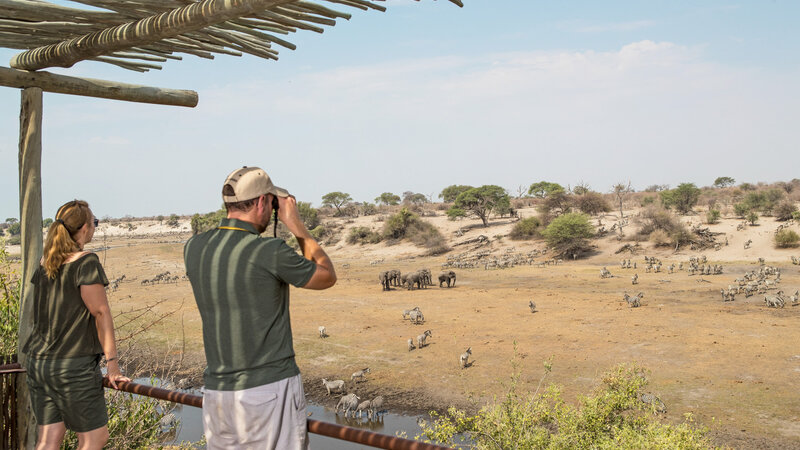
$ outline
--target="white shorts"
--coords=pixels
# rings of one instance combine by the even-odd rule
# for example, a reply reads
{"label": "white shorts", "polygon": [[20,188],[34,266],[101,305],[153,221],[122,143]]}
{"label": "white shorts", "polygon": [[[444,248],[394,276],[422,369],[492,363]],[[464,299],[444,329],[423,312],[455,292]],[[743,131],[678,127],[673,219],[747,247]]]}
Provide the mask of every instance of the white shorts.
{"label": "white shorts", "polygon": [[308,449],[308,441],[306,402],[300,374],[272,383],[248,389],[236,391],[227,391],[205,390],[202,409],[204,429],[208,449]]}

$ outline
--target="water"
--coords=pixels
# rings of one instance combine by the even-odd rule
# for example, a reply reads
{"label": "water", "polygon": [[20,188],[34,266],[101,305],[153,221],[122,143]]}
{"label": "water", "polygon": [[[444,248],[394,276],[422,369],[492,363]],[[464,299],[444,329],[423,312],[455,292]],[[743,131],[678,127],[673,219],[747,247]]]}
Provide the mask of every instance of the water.
{"label": "water", "polygon": [[[344,418],[343,413],[335,414],[332,408],[312,403],[308,403],[307,409],[310,414],[310,419],[363,429],[392,436],[396,436],[398,432],[405,432],[407,438],[412,439],[422,431],[417,423],[419,416],[410,416],[388,413],[381,414],[379,418],[371,421],[366,418],[366,414],[361,418]],[[172,412],[180,421],[180,425],[173,443],[186,442],[198,442],[203,436],[202,416],[202,410],[198,408],[177,404]],[[310,450],[348,450],[364,448],[374,448],[313,434],[309,434]],[[160,381],[156,379],[154,383],[148,378],[140,378],[132,381],[141,384],[153,385],[164,387]],[[189,391],[194,394],[201,394],[196,391]]]}

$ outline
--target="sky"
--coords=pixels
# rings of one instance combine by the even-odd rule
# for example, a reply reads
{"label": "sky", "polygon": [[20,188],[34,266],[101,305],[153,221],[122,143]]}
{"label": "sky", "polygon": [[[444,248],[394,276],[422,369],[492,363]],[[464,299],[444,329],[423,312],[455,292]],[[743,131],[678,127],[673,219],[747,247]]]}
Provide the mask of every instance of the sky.
{"label": "sky", "polygon": [[[227,174],[241,165],[260,166],[300,200],[319,206],[323,195],[334,190],[349,193],[355,201],[373,201],[380,193],[414,191],[435,197],[449,184],[497,184],[516,194],[519,188],[544,180],[572,186],[582,182],[603,193],[616,183],[629,181],[637,191],[655,183],[676,186],[684,181],[707,187],[719,176],[731,176],[739,182],[770,182],[800,178],[800,28],[800,1],[608,1],[464,0],[464,9],[443,0],[388,0],[386,13],[326,4],[354,15],[319,34],[303,30],[284,38],[297,45],[297,50],[280,49],[279,61],[221,56],[212,61],[186,55],[183,61],[168,61],[162,70],[140,74],[101,63],[85,62],[51,72],[160,87],[197,90],[200,104],[191,109],[44,93],[42,181],[44,217],[52,217],[59,205],[74,198],[88,200],[97,217],[147,216],[212,212],[221,206],[221,186]],[[19,216],[18,183],[19,90],[0,87],[0,219]],[[0,65],[6,65],[16,51],[0,49]]]}

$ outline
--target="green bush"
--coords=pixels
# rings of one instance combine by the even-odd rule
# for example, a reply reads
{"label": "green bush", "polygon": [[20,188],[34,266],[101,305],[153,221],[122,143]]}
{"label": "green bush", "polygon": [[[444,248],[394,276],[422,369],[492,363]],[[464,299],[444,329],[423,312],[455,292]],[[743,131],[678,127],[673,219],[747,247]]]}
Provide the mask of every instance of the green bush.
{"label": "green bush", "polygon": [[583,194],[575,196],[573,200],[574,206],[582,212],[586,214],[593,215],[600,214],[598,213],[611,211],[611,206],[602,194],[596,192],[588,191]]}
{"label": "green bush", "polygon": [[792,213],[792,219],[796,221],[800,221],[800,212],[796,212]]}
{"label": "green bush", "polygon": [[175,214],[171,214],[166,223],[169,226],[173,228],[177,228],[179,225],[179,218],[180,217]]}
{"label": "green bush", "polygon": [[677,188],[660,192],[662,203],[666,208],[670,208],[674,207],[679,213],[684,214],[689,213],[697,203],[701,192],[702,191],[692,183],[681,183]]}
{"label": "green bush", "polygon": [[466,215],[466,211],[460,208],[454,206],[450,208],[449,208],[446,213],[448,217],[449,220],[454,220],[465,217]]}
{"label": "green bush", "polygon": [[224,207],[219,210],[202,215],[198,214],[194,214],[190,220],[190,224],[193,234],[202,233],[218,226],[221,220],[227,216],[227,213]]}
{"label": "green bush", "polygon": [[516,223],[509,234],[509,237],[513,240],[526,240],[541,236],[541,230],[542,224],[540,219],[536,217],[529,217],[524,219],[523,219]]}
{"label": "green bush", "polygon": [[594,236],[594,230],[587,215],[580,213],[567,213],[553,219],[542,234],[545,238],[549,246],[560,255],[573,255],[583,253],[591,248],[589,239]]}
{"label": "green bush", "polygon": [[773,211],[784,197],[784,191],[774,188],[761,191],[754,191],[748,192],[742,202],[748,209],[748,211],[757,211],[768,215],[773,213]]}
{"label": "green bush", "polygon": [[20,280],[17,274],[11,267],[5,247],[5,242],[0,238],[0,357],[7,357],[17,354],[18,340],[19,311],[21,287]]}
{"label": "green bush", "polygon": [[374,203],[364,202],[362,206],[362,215],[365,216],[373,215],[377,213],[378,212],[377,207]]}
{"label": "green bush", "polygon": [[352,244],[372,244],[380,242],[382,238],[381,234],[372,230],[369,227],[362,226],[351,228],[345,242]]}
{"label": "green bush", "polygon": [[745,218],[746,216],[750,211],[750,209],[748,205],[743,202],[741,202],[734,205],[734,212],[738,218]]}
{"label": "green bush", "polygon": [[7,231],[9,235],[14,236],[20,235],[21,231],[21,223],[19,222],[14,222],[9,224],[6,230]]}
{"label": "green bush", "polygon": [[644,207],[655,203],[656,197],[654,196],[646,196],[641,199],[640,206]]}
{"label": "green bush", "polygon": [[716,209],[712,209],[708,211],[706,215],[707,223],[711,224],[715,224],[718,223],[721,215],[720,211]]}
{"label": "green bush", "polygon": [[785,221],[792,220],[794,214],[798,212],[797,208],[793,202],[789,201],[784,201],[775,207],[773,211],[778,221]]}
{"label": "green bush", "polygon": [[676,216],[666,209],[654,206],[652,206],[642,211],[640,220],[642,224],[638,232],[639,237],[650,239],[657,245],[667,245],[662,243],[663,239],[663,234],[656,234],[655,237],[651,237],[654,231],[663,231],[669,238],[669,242],[672,246],[685,244],[692,241],[692,236],[686,227]]}
{"label": "green bush", "polygon": [[436,227],[429,223],[423,220],[417,215],[411,212],[406,208],[402,208],[398,213],[391,216],[385,221],[381,234],[384,239],[397,240],[408,239],[416,245],[428,249],[427,254],[432,255],[443,253],[448,250],[444,238]]}
{"label": "green bush", "polygon": [[12,245],[20,245],[21,243],[21,236],[20,234],[16,234],[9,237],[6,241],[7,244]]}
{"label": "green bush", "polygon": [[795,231],[787,229],[783,229],[776,233],[774,237],[774,241],[777,248],[783,248],[796,247],[800,241],[800,236]]}
{"label": "green bush", "polygon": [[317,227],[320,223],[319,215],[318,210],[312,207],[310,202],[303,202],[301,201],[297,203],[298,212],[301,219],[308,230],[311,230]]}
{"label": "green bush", "polygon": [[[454,447],[462,436],[468,438],[477,449],[583,449],[650,448],[703,449],[714,448],[704,428],[695,426],[690,414],[686,414],[686,420],[678,424],[662,423],[655,411],[654,406],[646,404],[640,399],[648,382],[645,371],[636,365],[621,365],[603,375],[602,385],[586,396],[579,396],[578,405],[571,405],[563,399],[560,386],[551,385],[542,393],[524,394],[517,391],[520,372],[516,367],[512,373],[510,388],[500,401],[483,407],[475,415],[451,406],[445,414],[432,413],[433,422],[421,424],[422,434],[417,439],[432,440]],[[549,363],[545,363],[545,377],[550,370]]]}
{"label": "green bush", "polygon": [[746,220],[751,224],[749,225],[756,225],[756,224],[759,219],[759,217],[755,212],[751,211],[751,212],[747,214]]}

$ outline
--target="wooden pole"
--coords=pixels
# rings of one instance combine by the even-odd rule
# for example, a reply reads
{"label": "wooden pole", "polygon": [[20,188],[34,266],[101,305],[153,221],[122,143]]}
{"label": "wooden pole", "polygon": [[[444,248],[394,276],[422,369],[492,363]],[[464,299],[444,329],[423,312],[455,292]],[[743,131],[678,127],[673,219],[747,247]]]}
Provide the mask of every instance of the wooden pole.
{"label": "wooden pole", "polygon": [[36,70],[48,67],[70,67],[80,61],[134,47],[148,44],[197,30],[243,16],[261,12],[267,8],[290,3],[297,0],[202,0],[174,10],[57,43],[29,50],[12,57],[10,64],[13,68],[28,70]]}
{"label": "wooden pole", "polygon": [[[43,247],[42,224],[41,167],[43,90],[38,87],[23,89],[21,98],[19,156],[19,180],[22,264],[22,290],[20,298],[19,345],[18,353],[19,361],[25,366],[27,361],[21,350],[31,331],[32,325],[32,292],[29,288],[29,280],[38,266]],[[24,376],[18,376],[17,381],[17,425],[20,448],[32,448],[35,443],[35,425],[30,409],[28,390]]]}
{"label": "wooden pole", "polygon": [[48,92],[103,98],[133,102],[192,107],[196,106],[198,102],[198,96],[197,92],[189,90],[167,89],[86,78],[81,78],[54,74],[46,72],[32,72],[8,68],[0,66],[0,86],[5,86],[24,89],[35,87]]}

